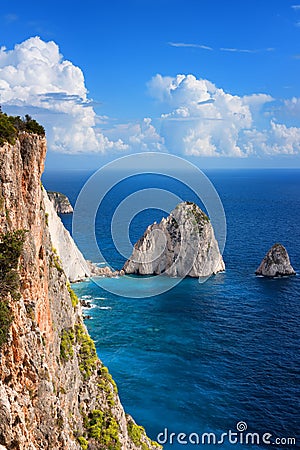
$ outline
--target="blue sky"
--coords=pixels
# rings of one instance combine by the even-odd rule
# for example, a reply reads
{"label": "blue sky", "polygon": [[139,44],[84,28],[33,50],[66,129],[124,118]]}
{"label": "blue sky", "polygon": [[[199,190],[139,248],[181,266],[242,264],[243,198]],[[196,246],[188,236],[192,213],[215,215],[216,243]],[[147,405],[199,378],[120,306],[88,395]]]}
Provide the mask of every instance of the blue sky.
{"label": "blue sky", "polygon": [[28,111],[46,126],[49,144],[47,167],[92,167],[122,155],[140,151],[165,151],[183,156],[204,167],[300,167],[300,1],[240,1],[152,0],[63,2],[54,1],[2,2],[0,19],[1,50],[0,57],[0,102],[4,110],[10,113],[23,114]]}

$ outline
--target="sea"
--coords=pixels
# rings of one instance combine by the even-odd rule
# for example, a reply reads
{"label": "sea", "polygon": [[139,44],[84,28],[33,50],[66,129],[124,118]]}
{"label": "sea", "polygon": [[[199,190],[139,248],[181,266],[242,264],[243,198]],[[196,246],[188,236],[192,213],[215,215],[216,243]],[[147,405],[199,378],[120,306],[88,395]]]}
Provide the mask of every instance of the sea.
{"label": "sea", "polygon": [[[300,169],[229,169],[225,170],[206,170],[205,174],[216,189],[224,208],[227,230],[224,257],[226,271],[201,282],[196,278],[186,278],[171,287],[163,277],[120,277],[75,283],[73,287],[79,297],[88,301],[92,306],[83,312],[92,317],[84,322],[96,344],[98,355],[110,371],[118,386],[120,397],[125,409],[139,424],[143,425],[150,437],[163,443],[165,449],[200,448],[218,447],[224,449],[300,449],[300,443],[300,220]],[[130,177],[108,191],[95,215],[95,234],[100,253],[95,248],[95,243],[83,229],[76,235],[77,243],[87,258],[101,265],[105,260],[113,269],[120,269],[126,259],[116,247],[111,230],[112,217],[119,203],[137,191],[153,188],[170,191],[180,199],[202,203],[194,192],[176,178],[152,174]],[[288,251],[296,276],[272,279],[255,276],[254,272],[269,249],[276,242],[282,243]],[[73,206],[91,171],[45,171],[43,183],[47,190],[60,191],[67,195]],[[130,224],[118,224],[133,245],[150,224],[166,216],[167,212],[154,207],[151,203],[133,216]],[[72,234],[72,215],[63,215],[62,220]],[[85,212],[79,219],[84,224]]]}

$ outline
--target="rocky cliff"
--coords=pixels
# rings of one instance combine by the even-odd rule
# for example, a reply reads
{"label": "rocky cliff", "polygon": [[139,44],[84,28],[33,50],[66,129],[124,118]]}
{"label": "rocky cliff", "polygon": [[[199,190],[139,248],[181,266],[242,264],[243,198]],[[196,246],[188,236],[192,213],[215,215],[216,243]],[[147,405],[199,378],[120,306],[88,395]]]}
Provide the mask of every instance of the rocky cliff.
{"label": "rocky cliff", "polygon": [[167,218],[163,218],[159,224],[154,223],[147,228],[144,234],[139,241],[135,244],[133,252],[131,256],[122,269],[128,274],[138,274],[143,275],[156,274],[164,274],[174,277],[206,277],[221,271],[226,268],[219,250],[218,244],[215,238],[213,228],[209,219],[205,213],[195,204],[190,202],[183,202],[178,205]]}
{"label": "rocky cliff", "polygon": [[61,260],[61,264],[68,279],[72,282],[78,281],[90,276],[91,274],[91,268],[75,244],[70,234],[66,229],[57,214],[55,208],[44,188],[42,194],[45,210],[46,220],[51,238],[53,250]]}
{"label": "rocky cliff", "polygon": [[52,203],[57,214],[68,214],[73,213],[73,208],[67,196],[59,192],[48,191],[47,193],[49,198]]}
{"label": "rocky cliff", "polygon": [[68,282],[50,238],[49,225],[45,211],[45,199],[40,179],[43,170],[46,151],[46,141],[43,137],[21,133],[15,143],[0,145],[0,363],[0,450],[88,449],[135,450],[152,449],[156,447],[146,436],[142,428],[137,426],[124,412],[117,393],[117,389],[108,371],[97,357],[94,344],[90,338],[83,323],[80,305]]}
{"label": "rocky cliff", "polygon": [[123,271],[112,271],[108,266],[100,267],[90,261],[86,260],[76,245],[68,230],[67,231],[56,211],[54,204],[49,197],[49,193],[43,188],[42,190],[46,221],[50,235],[52,245],[52,249],[59,261],[67,277],[70,282],[75,282],[83,280],[89,277],[97,276],[106,277],[113,277],[123,275]]}
{"label": "rocky cliff", "polygon": [[261,275],[267,277],[275,277],[295,275],[295,271],[291,265],[288,253],[285,247],[281,244],[278,243],[273,245],[271,249],[267,253],[263,259],[260,265],[257,269],[255,273],[257,275]]}

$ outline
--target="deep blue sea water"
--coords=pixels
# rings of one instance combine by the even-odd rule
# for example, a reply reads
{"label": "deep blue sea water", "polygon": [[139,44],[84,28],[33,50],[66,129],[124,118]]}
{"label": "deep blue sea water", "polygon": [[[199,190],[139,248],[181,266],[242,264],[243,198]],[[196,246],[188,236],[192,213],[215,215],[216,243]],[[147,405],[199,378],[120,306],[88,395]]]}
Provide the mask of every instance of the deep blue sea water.
{"label": "deep blue sea water", "polygon": [[[137,292],[150,291],[160,283],[168,283],[162,279],[124,278],[104,280],[104,287],[118,286],[125,296],[115,296],[92,281],[74,285],[77,294],[91,299],[93,306],[88,312],[93,317],[85,323],[95,341],[100,358],[109,368],[118,385],[121,399],[125,408],[146,430],[153,439],[166,428],[172,433],[198,433],[213,432],[219,436],[229,430],[236,431],[236,422],[245,421],[250,432],[273,434],[271,439],[297,437],[297,447],[281,444],[272,444],[273,449],[300,448],[300,397],[299,393],[300,367],[299,345],[300,341],[300,170],[245,170],[207,171],[223,202],[227,223],[227,238],[224,256],[227,271],[211,278],[202,284],[196,279],[185,279],[173,289],[160,295],[144,298],[128,298],[125,294],[135,288]],[[120,268],[125,260],[115,249],[110,234],[110,224],[115,205],[135,190],[152,186],[168,188],[187,200],[195,200],[194,194],[181,184],[157,176],[149,175],[129,180],[111,191],[101,206],[96,222],[97,239],[103,255],[113,267]],[[271,280],[255,277],[254,272],[266,252],[276,241],[286,245],[293,266],[299,275],[294,277]],[[47,189],[60,191],[68,195],[73,205],[84,181],[90,176],[87,172],[49,172],[44,175],[43,182]],[[130,238],[134,243],[149,224],[165,215],[161,211],[150,209],[135,217],[130,227]],[[97,255],[83,233],[78,242],[86,257],[97,262]],[[270,445],[230,444],[227,440],[221,447],[243,449],[270,448]],[[212,447],[209,445],[175,444],[165,444],[165,449]],[[64,224],[71,230],[71,216],[63,216]]]}

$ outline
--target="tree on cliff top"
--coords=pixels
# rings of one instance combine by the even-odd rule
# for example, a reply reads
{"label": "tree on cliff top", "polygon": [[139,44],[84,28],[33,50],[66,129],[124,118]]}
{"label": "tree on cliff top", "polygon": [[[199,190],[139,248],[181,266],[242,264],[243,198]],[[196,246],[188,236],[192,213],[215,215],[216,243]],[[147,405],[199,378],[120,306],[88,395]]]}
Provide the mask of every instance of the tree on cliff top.
{"label": "tree on cliff top", "polygon": [[17,136],[17,131],[16,129],[9,119],[9,118],[4,112],[3,114],[0,110],[0,145],[2,145],[6,142],[11,143],[9,144],[14,144],[16,136]]}
{"label": "tree on cliff top", "polygon": [[37,122],[37,121],[27,114],[26,114],[24,119],[19,116],[9,116],[5,113],[3,113],[0,105],[0,146],[7,142],[13,145],[19,132],[25,131],[29,133],[37,134],[41,136],[45,136],[45,131],[44,127]]}

